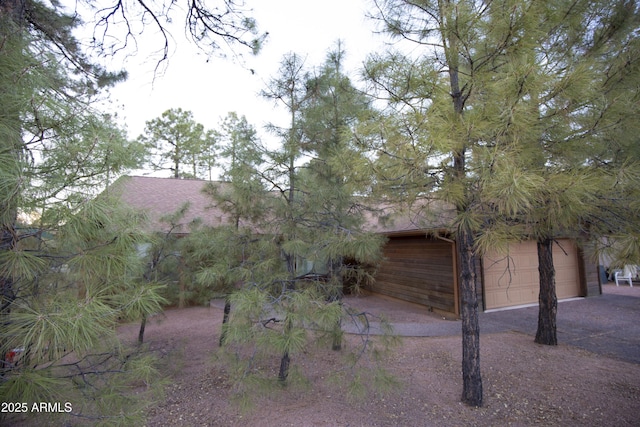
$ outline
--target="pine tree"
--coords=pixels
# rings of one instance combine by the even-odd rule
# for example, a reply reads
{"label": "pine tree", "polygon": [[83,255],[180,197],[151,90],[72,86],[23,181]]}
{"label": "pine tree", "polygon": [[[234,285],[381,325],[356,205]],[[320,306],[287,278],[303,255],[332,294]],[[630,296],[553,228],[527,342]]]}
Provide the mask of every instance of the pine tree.
{"label": "pine tree", "polygon": [[[228,265],[227,271],[234,272],[237,281],[236,290],[228,297],[233,308],[225,334],[225,350],[240,356],[242,381],[238,386],[239,393],[245,396],[247,384],[255,385],[266,383],[256,368],[277,355],[280,360],[276,382],[283,386],[291,383],[292,366],[295,355],[317,343],[328,343],[338,350],[342,339],[340,321],[347,311],[340,300],[344,284],[349,277],[366,280],[369,273],[357,264],[375,263],[380,258],[381,237],[362,231],[362,218],[358,211],[360,188],[349,180],[350,172],[347,153],[359,156],[351,136],[352,128],[368,107],[368,102],[353,88],[341,69],[342,52],[330,54],[325,65],[312,72],[307,70],[299,56],[292,54],[284,58],[279,75],[272,80],[264,95],[286,107],[290,120],[286,128],[269,127],[282,141],[279,149],[260,148],[262,163],[230,177],[228,201],[230,207],[240,207],[244,192],[235,182],[240,175],[240,182],[249,182],[250,175],[262,185],[253,200],[263,214],[249,219],[245,213],[247,227],[228,231],[226,240],[235,246],[236,251],[226,250],[235,262]],[[376,346],[368,341],[361,353],[365,354]]]}
{"label": "pine tree", "polygon": [[[149,164],[156,170],[163,170],[167,169],[171,171],[173,178],[195,178],[199,173],[199,168],[202,164],[200,157],[203,152],[207,153],[211,150],[205,144],[215,142],[205,138],[205,133],[203,125],[194,121],[192,112],[178,108],[165,111],[160,117],[147,121],[144,134],[140,135],[138,139],[140,143],[144,144],[150,152]],[[191,168],[190,173],[185,169]]]}
{"label": "pine tree", "polygon": [[203,191],[211,197],[213,204],[228,215],[228,223],[220,226],[201,230],[196,234],[192,233],[187,240],[189,261],[194,272],[198,286],[209,288],[215,296],[222,296],[225,300],[222,328],[219,342],[222,347],[225,340],[225,333],[231,310],[230,294],[244,283],[249,282],[259,260],[254,258],[253,251],[257,250],[260,258],[262,251],[255,246],[259,240],[255,235],[260,232],[256,226],[266,213],[264,202],[266,195],[265,189],[257,171],[262,161],[255,129],[249,124],[244,116],[240,117],[234,112],[230,112],[221,124],[221,129],[218,133],[221,142],[219,155],[223,169],[223,182],[211,182]]}
{"label": "pine tree", "polygon": [[[456,219],[451,226],[455,233],[461,296],[463,403],[481,407],[483,398],[480,362],[478,309],[479,278],[476,273],[477,259],[476,243],[481,229],[482,219],[477,216],[478,190],[475,186],[474,171],[478,166],[473,162],[475,150],[483,146],[481,112],[473,102],[477,83],[476,76],[482,71],[491,67],[502,50],[489,44],[476,45],[485,35],[484,13],[489,7],[471,2],[446,1],[417,3],[406,1],[386,1],[380,3],[379,15],[389,33],[434,48],[431,58],[419,61],[418,66],[397,67],[389,60],[369,68],[368,75],[376,85],[383,87],[383,80],[389,78],[393,83],[390,100],[404,110],[403,118],[420,127],[427,140],[415,139],[417,155],[413,155],[411,146],[404,148],[401,141],[398,145],[402,152],[409,148],[407,162],[418,174],[409,178],[406,197],[420,197],[423,185],[432,186],[434,177],[439,181],[437,187],[439,199],[454,205]],[[425,67],[417,76],[425,76],[426,80],[422,82],[405,71],[413,71],[419,67]],[[436,163],[434,157],[445,158],[448,164]],[[396,124],[402,124],[392,117]]]}
{"label": "pine tree", "polygon": [[198,156],[201,170],[202,170],[201,175],[210,181],[213,181],[213,171],[216,166],[218,166],[218,148],[220,137],[219,133],[215,130],[207,130],[205,133],[205,142]]}
{"label": "pine tree", "polygon": [[[272,164],[269,171],[268,179],[275,187],[281,196],[274,200],[274,216],[279,222],[272,224],[270,234],[281,236],[281,245],[286,264],[286,272],[282,272],[282,277],[276,280],[281,284],[281,290],[274,289],[273,301],[280,310],[283,326],[277,343],[282,355],[280,361],[278,380],[284,385],[289,374],[290,359],[291,353],[301,350],[306,342],[306,333],[301,318],[296,319],[296,308],[306,308],[306,300],[294,301],[296,280],[303,278],[308,271],[304,254],[306,246],[301,233],[301,229],[298,219],[303,217],[301,202],[301,192],[298,186],[298,163],[303,155],[301,140],[303,130],[301,126],[300,113],[309,96],[304,85],[307,74],[303,61],[297,54],[288,54],[282,61],[278,77],[272,79],[267,90],[263,92],[263,96],[280,101],[288,111],[290,117],[289,128],[279,132],[283,139],[282,150],[275,152],[270,152],[268,161]],[[312,298],[318,294],[307,293],[307,297]]]}
{"label": "pine tree", "polygon": [[[124,131],[115,125],[113,118],[101,114],[95,107],[107,88],[125,77],[125,72],[110,72],[100,66],[72,33],[80,22],[77,16],[65,14],[62,5],[29,0],[2,0],[0,4],[0,91],[3,107],[0,113],[0,318],[0,393],[7,402],[71,402],[71,413],[60,417],[97,420],[105,424],[139,424],[144,415],[144,403],[160,376],[151,358],[127,349],[117,340],[115,328],[120,320],[140,319],[161,308],[160,286],[143,280],[144,265],[137,249],[148,239],[140,231],[143,219],[121,206],[107,194],[97,194],[119,174],[138,165],[142,151],[139,145],[126,140]],[[204,42],[224,35],[226,26],[237,21],[224,18],[213,25],[210,20],[219,15],[191,16],[193,29],[210,22],[208,29],[223,29],[215,34],[197,31],[199,41]],[[107,9],[100,9],[98,21],[105,27],[113,23]],[[113,9],[127,21],[132,10],[119,2]],[[156,16],[153,5],[134,2],[132,7],[141,6],[145,14]],[[234,29],[252,31],[255,27],[253,21],[248,20]],[[241,34],[229,34],[229,41],[242,41]],[[193,4],[190,11],[207,11],[202,6]],[[99,38],[93,40],[98,49],[106,47]],[[133,391],[141,384],[146,385],[146,392]],[[66,422],[45,419],[36,423]],[[162,21],[154,21],[163,32]]]}
{"label": "pine tree", "polygon": [[[596,220],[612,207],[602,196],[614,189],[611,171],[598,170],[597,164],[617,156],[611,138],[631,123],[629,114],[620,114],[618,99],[637,105],[635,94],[621,90],[636,81],[634,23],[633,3],[570,2],[548,3],[517,1],[490,2],[444,1],[435,2],[380,1],[378,15],[389,33],[421,45],[425,54],[411,59],[395,53],[370,62],[366,71],[374,86],[387,95],[390,109],[373,127],[385,137],[376,147],[381,155],[376,166],[380,182],[397,191],[411,204],[414,200],[441,201],[427,204],[441,210],[443,201],[454,206],[456,219],[450,226],[455,231],[461,275],[463,334],[463,402],[472,405],[482,404],[482,386],[479,368],[476,257],[488,249],[508,250],[508,243],[531,237],[538,239],[541,281],[540,330],[554,330],[556,308],[551,246],[556,236],[576,230],[588,231],[592,237],[603,232]],[[627,217],[625,231],[634,228],[634,221]],[[620,53],[624,60],[612,60]],[[622,181],[630,185],[632,176]]]}
{"label": "pine tree", "polygon": [[[557,237],[572,237],[585,243],[620,227],[629,232],[636,227],[634,216],[619,211],[618,222],[608,224],[605,231],[600,226],[604,210],[617,209],[607,202],[605,194],[619,193],[612,175],[613,169],[606,159],[625,159],[615,167],[625,168],[634,160],[629,151],[622,153],[619,145],[628,145],[632,138],[619,130],[634,128],[637,97],[621,90],[637,79],[637,72],[631,64],[637,60],[638,52],[632,43],[637,13],[629,13],[629,5],[592,2],[573,7],[569,4],[531,5],[517,16],[523,35],[508,53],[509,66],[497,72],[494,80],[485,91],[499,95],[484,102],[494,104],[493,111],[509,111],[509,129],[498,136],[514,141],[513,146],[519,146],[515,153],[520,159],[511,158],[512,165],[502,169],[494,168],[494,176],[487,177],[487,198],[509,199],[508,194],[520,194],[521,210],[501,209],[509,219],[505,225],[528,223],[527,233],[536,239],[538,244],[540,283],[538,329],[535,342],[554,346],[557,342],[555,323],[557,308],[552,248]],[[617,94],[605,100],[602,93]],[[510,89],[505,81],[514,81],[514,87]],[[620,62],[613,59],[621,55],[626,59]]]}
{"label": "pine tree", "polygon": [[[370,101],[364,94],[353,86],[348,76],[344,74],[343,63],[346,54],[340,41],[335,48],[328,53],[325,62],[307,81],[308,100],[303,107],[301,118],[303,129],[302,144],[307,155],[312,157],[300,175],[305,193],[305,203],[311,207],[308,215],[316,234],[315,239],[326,242],[328,247],[335,244],[335,255],[327,255],[327,290],[329,300],[341,302],[344,290],[344,282],[355,278],[354,285],[359,286],[362,268],[350,262],[351,255],[346,247],[337,250],[343,232],[350,234],[353,246],[370,244],[358,240],[363,221],[362,212],[363,207],[353,195],[364,193],[363,184],[352,171],[363,155],[351,136],[358,121],[367,118],[371,112]],[[341,349],[341,324],[337,322],[334,332],[333,350]],[[354,257],[362,259],[367,257]]]}
{"label": "pine tree", "polygon": [[[110,117],[100,114],[93,106],[101,78],[105,82],[118,80],[106,72],[98,79],[101,70],[86,63],[87,74],[71,75],[72,68],[61,54],[51,48],[48,39],[26,30],[24,22],[12,20],[6,8],[0,14],[0,90],[5,108],[0,116],[1,209],[0,280],[2,288],[0,346],[2,361],[0,372],[0,393],[5,400],[25,402],[73,402],[71,410],[76,417],[99,416],[111,421],[140,418],[140,399],[131,397],[132,383],[142,378],[152,386],[151,376],[157,375],[149,358],[141,358],[120,347],[115,337],[115,326],[119,318],[130,319],[158,309],[158,289],[138,282],[141,267],[136,255],[136,245],[144,239],[138,229],[141,219],[105,197],[91,201],[113,176],[137,165],[138,147],[128,141]],[[51,37],[67,37],[58,48],[77,47],[77,41],[69,35],[75,21],[39,4],[33,4],[28,19],[55,23]],[[77,51],[75,66],[81,66],[86,59]]]}
{"label": "pine tree", "polygon": [[[272,233],[282,236],[282,245],[287,267],[287,280],[283,286],[283,296],[296,291],[299,282],[314,286],[321,296],[339,306],[348,265],[347,260],[354,260],[360,263],[372,262],[378,258],[382,240],[361,231],[362,218],[354,208],[357,204],[354,197],[359,189],[347,183],[349,169],[339,162],[347,154],[359,155],[348,142],[351,127],[369,104],[353,87],[341,69],[344,52],[339,48],[328,55],[326,63],[314,75],[304,69],[303,64],[295,54],[285,57],[280,77],[273,80],[266,95],[271,98],[282,100],[291,115],[290,126],[282,135],[286,137],[281,151],[270,153],[270,172],[283,168],[280,175],[288,179],[278,182],[275,177],[268,180],[276,185],[282,197],[276,200],[275,221],[270,225],[278,227]],[[291,336],[297,332],[296,322],[287,320],[296,316],[295,307],[290,304],[281,304],[285,311],[283,336]],[[288,348],[284,348],[279,375],[282,382],[287,379],[290,356]],[[340,349],[341,331],[338,317],[330,330],[333,338],[333,348]],[[311,159],[304,163],[305,157]]]}
{"label": "pine tree", "polygon": [[[617,187],[631,184],[634,180],[619,184],[610,177],[618,172],[601,160],[616,156],[620,162],[614,168],[626,169],[639,159],[630,152],[620,153],[620,146],[628,146],[636,138],[627,132],[637,125],[638,96],[624,90],[638,81],[637,63],[640,53],[635,39],[638,26],[638,14],[635,2],[595,2],[575,9],[567,5],[561,21],[550,30],[539,54],[552,59],[558,72],[550,88],[536,94],[536,100],[544,100],[543,106],[539,107],[541,121],[547,129],[542,140],[547,139],[545,149],[554,159],[554,166],[544,172],[551,175],[538,208],[540,213],[537,230],[540,273],[539,319],[535,342],[540,344],[557,345],[556,328],[556,303],[553,259],[550,252],[554,237],[571,230],[583,230],[588,239],[594,240],[603,235],[624,230],[625,234],[638,236],[636,216],[628,210],[620,213],[619,219],[602,229],[602,211],[618,210],[606,201],[609,194],[619,193]],[[626,205],[635,199],[627,195],[617,202]],[[604,100],[602,94],[608,95]]]}

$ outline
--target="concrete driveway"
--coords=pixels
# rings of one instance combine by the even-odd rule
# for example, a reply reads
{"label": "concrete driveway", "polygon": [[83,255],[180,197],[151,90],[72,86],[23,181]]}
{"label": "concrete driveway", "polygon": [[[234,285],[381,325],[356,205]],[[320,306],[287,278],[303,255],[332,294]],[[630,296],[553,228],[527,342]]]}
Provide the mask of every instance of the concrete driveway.
{"label": "concrete driveway", "polygon": [[[599,354],[634,363],[640,364],[640,286],[633,287],[608,284],[603,286],[603,295],[560,302],[558,306],[557,323],[558,343],[572,345]],[[461,336],[461,322],[457,320],[447,320],[416,305],[371,296],[352,300],[353,304],[370,313],[387,315],[394,327],[395,333],[402,336]],[[534,339],[537,327],[538,307],[536,306],[480,314],[480,335],[509,331],[525,333]],[[345,332],[358,333],[360,324],[345,322],[344,326]],[[372,333],[380,333],[379,323],[372,321],[371,326]]]}

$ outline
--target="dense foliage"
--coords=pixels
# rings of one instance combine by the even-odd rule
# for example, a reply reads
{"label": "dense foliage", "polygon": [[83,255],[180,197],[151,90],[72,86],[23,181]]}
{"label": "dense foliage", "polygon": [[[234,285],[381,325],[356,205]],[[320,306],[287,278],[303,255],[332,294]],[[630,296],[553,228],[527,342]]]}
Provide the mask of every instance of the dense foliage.
{"label": "dense foliage", "polygon": [[488,250],[500,250],[508,256],[509,242],[532,238],[538,241],[540,264],[540,317],[536,342],[554,345],[556,304],[553,259],[549,254],[555,238],[569,236],[600,245],[606,235],[626,248],[626,260],[637,262],[637,197],[632,195],[637,187],[637,136],[638,84],[638,10],[635,1],[534,2],[513,0],[487,2],[446,0],[440,1],[376,0],[377,17],[387,32],[417,46],[410,56],[394,52],[372,58],[364,73],[378,96],[387,100],[387,109],[363,133],[378,153],[374,166],[378,172],[380,188],[388,194],[402,195],[399,202],[417,205],[426,212],[442,210],[444,201],[453,210],[455,219],[449,226],[457,238],[463,325],[463,401],[473,406],[482,404],[482,385],[479,367],[478,292],[479,279],[475,273],[477,257]]}
{"label": "dense foliage", "polygon": [[[127,76],[125,72],[110,72],[95,60],[97,54],[110,54],[106,41],[122,26],[114,25],[112,11],[130,21],[139,12],[152,19],[162,32],[172,8],[165,9],[141,2],[117,3],[111,8],[95,9],[98,26],[92,42],[97,51],[87,51],[74,34],[80,23],[77,14],[69,14],[60,3],[25,0],[1,0],[0,7],[0,209],[0,394],[3,402],[25,402],[28,414],[33,403],[60,404],[53,413],[41,414],[38,423],[64,422],[43,419],[47,417],[68,417],[97,424],[140,424],[146,404],[154,398],[160,376],[152,359],[139,348],[129,348],[118,341],[115,330],[119,322],[140,319],[160,310],[165,301],[160,294],[162,286],[148,274],[148,266],[140,250],[150,237],[141,233],[145,218],[102,191],[122,172],[138,166],[145,147],[129,140],[113,118],[100,112],[95,106],[108,95],[107,89]],[[198,42],[211,42],[231,28],[227,42],[243,41],[243,35],[255,32],[255,24],[249,19],[240,20],[232,3],[227,3],[226,13],[210,12],[200,4],[191,5],[188,21]],[[1,418],[14,418],[25,414],[3,412]],[[243,42],[257,48],[259,43]],[[125,40],[135,36],[129,32]]]}

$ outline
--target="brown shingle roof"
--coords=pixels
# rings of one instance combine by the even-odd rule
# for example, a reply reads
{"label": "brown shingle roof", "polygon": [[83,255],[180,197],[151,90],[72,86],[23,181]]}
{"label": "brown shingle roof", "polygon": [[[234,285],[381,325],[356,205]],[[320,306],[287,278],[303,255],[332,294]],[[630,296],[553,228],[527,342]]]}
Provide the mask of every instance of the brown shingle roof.
{"label": "brown shingle roof", "polygon": [[[109,189],[109,193],[116,196],[129,206],[146,213],[149,219],[148,231],[169,231],[170,225],[160,219],[176,212],[188,201],[189,209],[180,222],[181,227],[173,232],[182,233],[189,233],[189,223],[199,218],[205,225],[216,226],[229,223],[230,216],[214,204],[214,200],[202,191],[210,181],[199,180],[133,176],[124,176],[115,181]],[[441,203],[423,202],[408,207],[393,203],[379,203],[376,209],[365,210],[365,230],[389,235],[419,233],[429,230],[445,230],[449,228],[454,217],[452,207]],[[215,182],[219,185],[226,185],[221,182]]]}
{"label": "brown shingle roof", "polygon": [[180,229],[174,231],[181,233],[189,233],[188,224],[198,218],[206,225],[215,226],[228,222],[228,215],[214,205],[212,198],[204,194],[202,190],[209,181],[184,179],[132,176],[123,176],[117,179],[109,189],[110,194],[118,196],[125,203],[135,209],[146,213],[149,218],[149,231],[168,231],[170,227],[168,223],[161,221],[161,218],[177,212],[185,203],[189,203],[189,207],[184,217],[179,221]]}
{"label": "brown shingle roof", "polygon": [[390,235],[413,234],[423,233],[429,231],[445,231],[450,229],[455,215],[454,207],[441,202],[422,200],[408,206],[404,204],[387,202],[378,204],[376,209],[365,212],[365,230]]}

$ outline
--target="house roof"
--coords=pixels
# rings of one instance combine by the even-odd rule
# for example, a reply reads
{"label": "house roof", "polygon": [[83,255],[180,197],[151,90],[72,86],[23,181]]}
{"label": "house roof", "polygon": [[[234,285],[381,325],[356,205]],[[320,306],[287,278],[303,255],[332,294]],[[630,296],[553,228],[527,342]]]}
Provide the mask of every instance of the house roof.
{"label": "house roof", "polygon": [[379,203],[377,208],[365,213],[365,227],[367,231],[375,232],[388,235],[399,235],[422,234],[426,232],[447,232],[451,227],[452,222],[455,217],[455,210],[452,206],[436,201],[422,200],[411,205],[406,205],[388,202]]}
{"label": "house roof", "polygon": [[184,216],[178,223],[179,227],[175,232],[180,233],[189,233],[188,225],[199,218],[204,225],[214,226],[228,223],[229,215],[214,205],[213,199],[202,192],[205,187],[210,181],[199,180],[134,176],[122,176],[109,187],[110,194],[115,194],[119,199],[132,208],[146,213],[149,219],[148,231],[160,231],[167,232],[171,228],[171,224],[161,219],[175,213],[186,203],[190,205]]}
{"label": "house roof", "polygon": [[[204,180],[132,176],[122,176],[111,185],[108,191],[129,206],[145,213],[149,217],[148,231],[169,231],[171,224],[161,219],[177,212],[185,203],[189,203],[189,207],[183,218],[179,222],[179,229],[173,231],[177,233],[189,233],[188,225],[199,218],[204,225],[215,226],[230,223],[230,215],[217,206],[212,198],[203,192],[206,186],[212,182]],[[377,207],[364,210],[365,222],[364,228],[368,231],[390,235],[417,234],[432,231],[440,232],[449,229],[453,215],[453,209],[440,203],[423,201],[409,206],[404,206],[389,202],[376,203]],[[213,182],[224,187],[225,182]]]}

